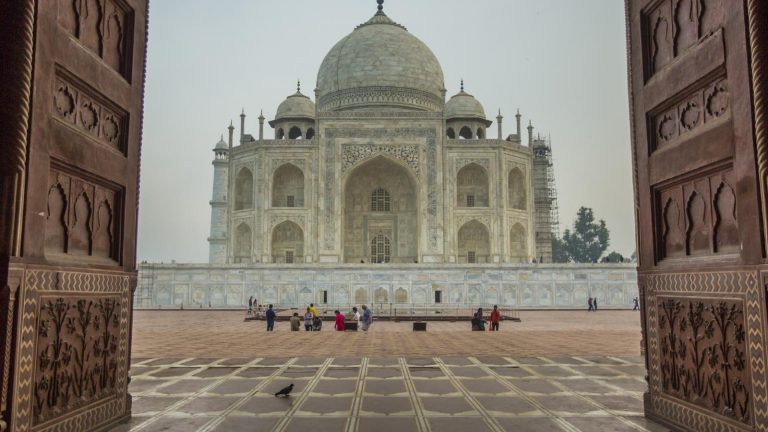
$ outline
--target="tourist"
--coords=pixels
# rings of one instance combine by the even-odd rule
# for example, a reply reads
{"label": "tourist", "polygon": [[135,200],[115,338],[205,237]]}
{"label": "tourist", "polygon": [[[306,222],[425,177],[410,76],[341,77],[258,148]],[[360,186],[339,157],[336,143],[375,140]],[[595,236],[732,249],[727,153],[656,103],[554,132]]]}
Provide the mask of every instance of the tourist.
{"label": "tourist", "polygon": [[248,303],[248,309],[247,316],[249,317],[253,316],[253,296],[250,296]]}
{"label": "tourist", "polygon": [[344,331],[345,329],[345,316],[338,310],[334,310],[335,316],[335,327],[334,325],[335,330],[340,331]]}
{"label": "tourist", "polygon": [[306,312],[304,315],[304,321],[305,331],[312,331],[313,329],[313,319],[314,317],[309,307],[307,307]]}
{"label": "tourist", "polygon": [[309,309],[310,311],[313,315],[313,317],[317,317],[318,315],[317,311],[313,303],[311,303]]}
{"label": "tourist", "polygon": [[474,317],[472,321],[472,330],[477,331],[485,331],[485,321],[483,317],[483,312],[482,308],[478,308],[477,312],[474,315]]}
{"label": "tourist", "polygon": [[357,322],[358,330],[361,326],[361,316],[359,312],[357,307],[353,307],[352,309],[353,315],[353,319]]}
{"label": "tourist", "polygon": [[292,317],[290,319],[290,325],[291,331],[295,331],[296,332],[300,331],[301,323],[301,319],[298,314],[298,312],[294,312]]}
{"label": "tourist", "polygon": [[593,299],[593,303],[594,311],[597,311],[598,307],[598,302],[596,297]]}
{"label": "tourist", "polygon": [[363,312],[361,322],[361,329],[366,332],[369,328],[372,322],[372,310],[365,305],[360,306],[362,307]]}
{"label": "tourist", "polygon": [[321,331],[323,321],[322,320],[319,316],[314,316],[313,319],[313,331]]}
{"label": "tourist", "polygon": [[268,333],[270,331],[274,331],[274,326],[276,317],[276,313],[273,309],[273,305],[269,303],[268,309],[266,312],[267,329]]}
{"label": "tourist", "polygon": [[490,315],[491,331],[499,331],[499,324],[501,316],[500,312],[497,305],[494,305],[492,311]]}
{"label": "tourist", "polygon": [[591,297],[589,297],[588,302],[588,311],[594,311],[594,307],[593,298]]}
{"label": "tourist", "polygon": [[637,297],[636,296],[633,300],[634,304],[633,311],[635,311],[639,310],[639,301]]}

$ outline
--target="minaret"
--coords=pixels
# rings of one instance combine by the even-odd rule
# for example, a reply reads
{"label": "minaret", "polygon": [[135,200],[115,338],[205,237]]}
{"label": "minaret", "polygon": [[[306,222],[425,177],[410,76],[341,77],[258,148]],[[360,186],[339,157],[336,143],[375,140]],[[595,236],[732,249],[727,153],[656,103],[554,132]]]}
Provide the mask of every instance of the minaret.
{"label": "minaret", "polygon": [[232,145],[234,126],[230,123],[229,132],[229,144],[225,142],[222,135],[220,140],[216,145],[214,149],[215,157],[212,163],[214,168],[212,199],[210,200],[211,210],[210,234],[208,239],[209,243],[209,264],[226,264],[228,230],[227,223],[227,200],[229,161],[229,152]]}
{"label": "minaret", "polygon": [[518,140],[521,141],[521,115],[519,109],[518,109],[515,118],[516,116],[516,131]]}
{"label": "minaret", "polygon": [[262,110],[259,117],[258,116],[259,124],[259,141],[263,141],[264,128],[264,124],[265,118],[263,115],[263,110]]}
{"label": "minaret", "polygon": [[245,136],[245,122],[246,114],[244,113],[244,109],[243,109],[240,116],[241,120],[240,131],[240,139],[241,145],[243,141]]}
{"label": "minaret", "polygon": [[497,118],[498,136],[497,140],[503,140],[503,134],[502,123],[503,117],[499,108],[499,112]]}
{"label": "minaret", "polygon": [[233,126],[233,122],[231,121],[229,126],[228,129],[228,147],[230,151],[231,151],[233,147],[233,143],[234,131],[235,127]]}
{"label": "minaret", "polygon": [[529,124],[527,128],[528,130],[528,146],[531,147],[533,146],[533,134],[534,128],[531,121],[529,121]]}

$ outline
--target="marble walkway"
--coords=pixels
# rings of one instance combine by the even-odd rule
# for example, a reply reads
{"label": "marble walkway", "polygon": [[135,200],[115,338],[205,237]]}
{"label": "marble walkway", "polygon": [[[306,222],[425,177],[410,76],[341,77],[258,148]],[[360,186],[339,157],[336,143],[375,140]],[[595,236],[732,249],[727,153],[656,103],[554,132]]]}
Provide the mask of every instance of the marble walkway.
{"label": "marble walkway", "polygon": [[[134,358],[132,368],[133,418],[113,431],[290,431],[311,432],[334,431],[395,432],[569,431],[599,432],[604,431],[667,431],[643,418],[642,395],[646,387],[642,358],[637,356],[605,356],[491,357],[462,355],[429,357],[390,356],[362,357],[208,358]],[[292,383],[295,389],[289,398],[275,398],[273,393]]]}

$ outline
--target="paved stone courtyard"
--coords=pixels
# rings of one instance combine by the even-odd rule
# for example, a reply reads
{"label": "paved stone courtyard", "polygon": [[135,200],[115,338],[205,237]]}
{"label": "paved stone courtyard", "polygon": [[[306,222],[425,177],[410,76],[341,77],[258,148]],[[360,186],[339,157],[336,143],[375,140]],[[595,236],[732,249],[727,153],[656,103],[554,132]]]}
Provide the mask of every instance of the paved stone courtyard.
{"label": "paved stone courtyard", "polygon": [[[645,388],[643,359],[639,356],[639,314],[630,312],[522,312],[523,323],[503,323],[500,333],[468,332],[469,323],[429,323],[428,333],[410,332],[410,323],[376,322],[370,333],[341,333],[327,330],[319,333],[291,333],[282,321],[273,335],[265,333],[263,322],[243,323],[241,312],[158,312],[140,311],[136,313],[131,387],[134,418],[114,431],[399,431],[586,431],[666,431],[643,418],[642,396]],[[273,393],[293,382],[295,386],[290,399],[274,398]]]}
{"label": "paved stone courtyard", "polygon": [[287,322],[277,322],[275,333],[266,333],[265,321],[243,322],[244,312],[234,311],[139,311],[135,311],[132,353],[133,358],[186,358],[190,357],[221,358],[295,357],[309,355],[320,357],[354,356],[359,357],[393,356],[500,355],[518,357],[549,355],[589,355],[640,356],[640,313],[630,311],[601,311],[594,313],[583,311],[520,311],[522,322],[502,321],[500,333],[470,332],[470,322],[429,322],[427,333],[411,332],[411,322],[374,322],[370,332],[343,333],[332,331],[333,323],[326,321],[320,333],[305,332],[291,333]]}

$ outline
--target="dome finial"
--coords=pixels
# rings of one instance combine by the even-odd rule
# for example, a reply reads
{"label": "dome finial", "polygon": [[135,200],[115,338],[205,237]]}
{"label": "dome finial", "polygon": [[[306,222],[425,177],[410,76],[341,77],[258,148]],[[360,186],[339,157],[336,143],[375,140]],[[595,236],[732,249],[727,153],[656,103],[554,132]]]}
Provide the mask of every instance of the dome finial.
{"label": "dome finial", "polygon": [[378,6],[378,12],[379,14],[383,14],[383,6],[384,0],[377,0]]}
{"label": "dome finial", "polygon": [[461,92],[464,92],[464,81],[462,77],[461,82]]}
{"label": "dome finial", "polygon": [[297,93],[300,93],[301,85],[300,79],[297,79]]}

